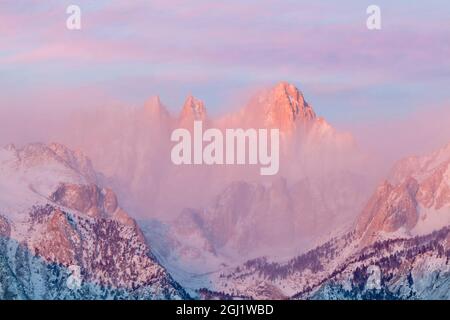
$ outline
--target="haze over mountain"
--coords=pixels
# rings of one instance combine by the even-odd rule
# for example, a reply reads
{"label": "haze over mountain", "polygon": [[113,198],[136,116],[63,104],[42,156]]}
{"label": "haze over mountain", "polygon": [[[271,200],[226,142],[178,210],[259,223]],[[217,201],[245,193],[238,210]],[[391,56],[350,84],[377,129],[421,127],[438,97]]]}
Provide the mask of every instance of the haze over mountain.
{"label": "haze over mountain", "polygon": [[[377,189],[353,225],[336,234],[322,244],[302,254],[283,261],[278,261],[269,256],[250,260],[237,267],[224,268],[212,275],[208,275],[211,282],[198,292],[206,297],[242,297],[262,299],[266,298],[323,299],[450,299],[450,199],[449,195],[450,181],[448,173],[450,161],[449,144],[429,155],[418,157],[409,157],[399,162],[393,169],[391,177]],[[208,283],[197,281],[200,285]]]}
{"label": "haze over mountain", "polygon": [[[448,147],[424,157],[411,157],[397,164],[388,179],[375,188],[377,173],[369,154],[363,154],[351,134],[337,130],[316,114],[312,106],[294,85],[282,82],[257,94],[239,110],[217,118],[209,117],[205,103],[189,94],[178,115],[172,115],[157,96],[149,98],[141,108],[113,106],[80,112],[59,124],[56,137],[78,152],[59,144],[32,144],[19,148],[9,145],[1,151],[1,173],[0,222],[4,250],[11,248],[28,257],[24,260],[0,254],[3,264],[28,263],[32,266],[26,273],[34,282],[25,285],[22,278],[16,280],[18,269],[3,275],[8,281],[2,292],[15,297],[69,297],[178,298],[190,295],[197,297],[228,295],[236,297],[271,298],[360,297],[374,292],[346,287],[343,282],[359,285],[352,277],[364,268],[364,286],[370,277],[365,252],[377,252],[375,261],[382,261],[393,254],[421,259],[431,250],[438,270],[445,273],[435,281],[445,281],[448,264],[440,260],[446,255],[446,228],[449,224]],[[175,166],[170,159],[170,133],[177,128],[192,130],[194,120],[202,120],[204,128],[280,128],[280,171],[276,176],[263,177],[256,166]],[[81,291],[68,288],[66,282],[73,277],[73,266],[83,271],[84,281]],[[428,290],[420,293],[418,287],[408,282],[409,293],[421,297],[446,294]],[[383,272],[398,272],[401,279],[393,285],[401,285],[409,276],[390,264],[386,270],[376,262]],[[428,267],[413,265],[416,279],[427,276]],[[382,287],[383,295],[403,296],[404,292]],[[55,276],[58,284],[55,288],[42,285]],[[127,269],[129,258],[133,261],[134,273]],[[95,260],[92,249],[100,255],[103,262]],[[42,276],[34,276],[35,268],[42,270]],[[54,275],[55,263],[61,276]],[[391,243],[399,243],[394,252]]]}

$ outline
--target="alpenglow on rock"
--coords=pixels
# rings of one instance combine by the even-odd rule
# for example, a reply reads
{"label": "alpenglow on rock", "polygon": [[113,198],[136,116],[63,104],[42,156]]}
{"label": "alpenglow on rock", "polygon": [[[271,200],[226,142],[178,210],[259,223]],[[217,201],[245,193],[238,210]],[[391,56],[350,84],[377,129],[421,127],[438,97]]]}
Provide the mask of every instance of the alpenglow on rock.
{"label": "alpenglow on rock", "polygon": [[0,149],[0,241],[0,299],[175,299],[186,298],[187,294],[170,276],[153,255],[135,221],[119,206],[116,195],[111,189],[100,187],[92,174],[94,170],[85,157],[60,145],[33,144],[20,149],[12,147]]}

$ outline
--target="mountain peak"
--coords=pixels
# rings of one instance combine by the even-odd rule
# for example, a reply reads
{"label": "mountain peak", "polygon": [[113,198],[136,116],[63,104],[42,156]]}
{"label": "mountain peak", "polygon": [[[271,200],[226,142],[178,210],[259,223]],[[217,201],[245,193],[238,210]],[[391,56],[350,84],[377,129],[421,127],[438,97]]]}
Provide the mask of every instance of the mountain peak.
{"label": "mountain peak", "polygon": [[203,101],[189,94],[185,101],[181,114],[180,118],[184,120],[186,119],[189,120],[205,120],[206,118],[206,109]]}
{"label": "mountain peak", "polygon": [[294,85],[284,81],[282,81],[273,87],[269,95],[271,96],[275,103],[274,107],[281,110],[279,111],[288,113],[292,121],[299,119],[306,120],[311,120],[317,117],[316,116],[312,108],[305,100],[302,92]]}
{"label": "mountain peak", "polygon": [[274,91],[282,94],[287,93],[293,96],[299,94],[303,97],[302,93],[300,92],[296,86],[288,82],[284,81],[280,81],[280,82],[276,84],[273,88]]}
{"label": "mountain peak", "polygon": [[159,96],[152,96],[146,101],[144,105],[144,109],[145,113],[150,115],[151,116],[160,116],[165,115],[163,116],[168,116],[168,112],[162,103]]}
{"label": "mountain peak", "polygon": [[400,160],[394,166],[391,170],[389,180],[395,183],[400,182],[409,176],[415,177],[417,179],[421,181],[428,175],[433,173],[435,170],[448,163],[450,163],[450,142],[441,148],[431,153],[426,155],[416,156],[410,156]]}
{"label": "mountain peak", "polygon": [[12,151],[16,151],[16,146],[14,144],[10,143],[11,144],[8,144],[5,146],[4,147],[5,150]]}
{"label": "mountain peak", "polygon": [[389,181],[380,186],[366,206],[357,223],[357,233],[364,238],[363,244],[371,243],[379,239],[395,232],[413,236],[426,234],[446,226],[450,218],[450,155],[446,146],[427,156],[417,157],[409,157],[395,165]]}

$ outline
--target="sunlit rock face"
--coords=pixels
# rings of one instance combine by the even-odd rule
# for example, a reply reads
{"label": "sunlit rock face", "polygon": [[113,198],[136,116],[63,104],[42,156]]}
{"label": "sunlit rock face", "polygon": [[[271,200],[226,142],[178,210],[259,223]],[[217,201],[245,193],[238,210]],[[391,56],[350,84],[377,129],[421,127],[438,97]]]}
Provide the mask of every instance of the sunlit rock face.
{"label": "sunlit rock face", "polygon": [[[146,228],[149,245],[158,249],[158,257],[172,261],[172,270],[185,269],[205,273],[218,267],[263,254],[279,253],[289,255],[317,243],[319,238],[346,223],[356,215],[365,198],[364,175],[354,163],[356,159],[352,137],[339,132],[316,114],[301,92],[291,84],[282,82],[259,93],[237,112],[215,118],[207,114],[205,104],[197,98],[188,95],[179,115],[171,115],[158,97],[152,97],[141,107],[112,107],[79,114],[71,125],[73,135],[68,138],[69,144],[83,150],[92,158],[99,171],[94,171],[89,161],[78,152],[69,152],[62,147],[36,146],[31,148],[44,148],[65,178],[49,179],[45,172],[54,170],[43,161],[43,167],[32,169],[38,178],[30,183],[35,193],[33,197],[44,195],[63,213],[77,212],[91,219],[112,221],[131,228],[138,237],[144,238],[133,218],[146,219],[150,218],[163,220],[168,230],[154,230]],[[279,128],[281,137],[280,172],[273,177],[262,178],[258,168],[249,166],[175,166],[170,160],[171,143],[170,136],[173,129],[183,127],[190,130],[195,120],[202,121],[203,127],[224,130],[228,128]],[[73,260],[72,250],[63,255],[65,261]],[[20,164],[21,157],[10,152],[10,157]],[[43,252],[47,252],[48,245],[42,245]]]}
{"label": "sunlit rock face", "polygon": [[299,126],[304,126],[309,124],[316,119],[316,115],[311,106],[305,100],[303,94],[293,85],[286,82],[280,82],[280,83],[253,99],[250,103],[246,111],[249,113],[248,117],[251,117],[257,121],[259,120],[265,127],[276,128],[283,132],[291,132]]}
{"label": "sunlit rock face", "polygon": [[186,99],[181,111],[179,119],[181,125],[186,125],[191,123],[194,121],[205,121],[207,117],[206,110],[204,102],[197,98],[191,95],[189,95]]}
{"label": "sunlit rock face", "polygon": [[98,186],[94,169],[86,157],[61,145],[34,144],[18,149],[11,146],[0,150],[0,279],[0,298],[7,299],[171,299],[187,298],[186,294],[154,257],[137,224],[119,205],[116,195],[110,188]]}
{"label": "sunlit rock face", "polygon": [[[204,288],[198,291],[208,297],[223,296],[239,298],[278,299],[450,299],[450,203],[446,200],[449,181],[447,173],[450,156],[448,146],[431,154],[420,157],[411,157],[401,161],[396,165],[388,179],[377,188],[352,226],[335,232],[320,244],[301,254],[280,259],[274,254],[251,259],[233,268],[227,268],[212,276],[213,286]],[[283,190],[282,184],[274,188],[278,191]],[[242,190],[241,195],[250,198]],[[226,225],[224,219],[221,215],[222,224]],[[305,186],[308,182],[302,182],[301,187]],[[222,211],[227,207],[220,204]]]}
{"label": "sunlit rock face", "polygon": [[429,155],[421,157],[410,157],[398,162],[391,173],[389,180],[379,187],[367,205],[357,223],[358,234],[364,238],[367,243],[371,243],[386,234],[397,232],[408,234],[421,234],[446,226],[450,221],[450,168],[450,148],[447,146]]}

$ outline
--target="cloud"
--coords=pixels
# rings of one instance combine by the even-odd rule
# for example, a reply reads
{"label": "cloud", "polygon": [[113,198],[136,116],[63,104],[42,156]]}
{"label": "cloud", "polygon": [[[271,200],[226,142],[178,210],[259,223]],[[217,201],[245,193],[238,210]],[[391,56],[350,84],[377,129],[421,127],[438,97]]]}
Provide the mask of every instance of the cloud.
{"label": "cloud", "polygon": [[[67,1],[51,1],[42,6],[37,2],[22,1],[3,3],[0,13],[0,33],[5,41],[0,41],[0,68],[15,77],[33,74],[46,69],[45,80],[46,86],[103,86],[104,90],[119,93],[116,88],[131,82],[137,86],[135,92],[154,91],[166,91],[175,84],[185,90],[197,90],[202,84],[204,96],[215,99],[210,104],[221,105],[221,93],[286,80],[314,87],[314,92],[335,95],[358,92],[381,91],[388,86],[396,87],[399,96],[401,87],[426,81],[433,83],[440,80],[450,69],[447,57],[450,56],[449,30],[445,14],[427,8],[427,15],[420,15],[425,9],[420,5],[412,6],[410,14],[403,14],[401,5],[381,3],[385,22],[380,32],[370,32],[365,27],[365,7],[355,0],[344,4],[331,4],[327,2],[271,1],[231,1],[221,2],[199,1],[180,1],[172,2],[139,0],[131,2],[79,1],[82,11],[82,31],[69,31],[65,27]],[[6,76],[4,81],[0,77],[0,85],[9,84]],[[421,16],[420,22],[414,19],[415,12]],[[129,94],[123,92],[122,99],[129,99]],[[34,86],[42,86],[41,81],[35,80]],[[60,73],[71,75],[64,80]],[[377,108],[372,104],[369,109]]]}

